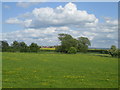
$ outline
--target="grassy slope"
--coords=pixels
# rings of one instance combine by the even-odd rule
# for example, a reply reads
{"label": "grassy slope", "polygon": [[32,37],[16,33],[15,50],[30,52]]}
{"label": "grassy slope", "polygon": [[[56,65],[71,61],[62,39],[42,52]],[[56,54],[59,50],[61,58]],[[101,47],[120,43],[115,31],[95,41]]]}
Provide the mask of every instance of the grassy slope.
{"label": "grassy slope", "polygon": [[78,54],[74,55],[60,54],[47,54],[27,53],[3,53],[3,87],[16,87],[20,88],[21,87],[26,88],[30,87],[41,88],[65,88],[69,87],[70,88],[100,88],[117,87],[117,69],[118,65],[117,62],[117,58],[103,57],[99,56],[95,56],[92,54]]}

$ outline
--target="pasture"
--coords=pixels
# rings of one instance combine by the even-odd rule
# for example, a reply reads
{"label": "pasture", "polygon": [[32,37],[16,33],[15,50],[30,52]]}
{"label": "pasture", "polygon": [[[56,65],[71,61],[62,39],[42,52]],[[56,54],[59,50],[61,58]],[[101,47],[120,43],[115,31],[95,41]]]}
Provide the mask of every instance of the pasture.
{"label": "pasture", "polygon": [[3,80],[2,79],[3,84],[3,88],[117,88],[118,86],[118,60],[117,58],[113,58],[108,55],[98,54],[81,54],[83,53],[77,54],[69,54],[49,53],[43,53],[45,54],[39,53],[12,53],[4,52],[2,55],[3,70],[2,74]]}

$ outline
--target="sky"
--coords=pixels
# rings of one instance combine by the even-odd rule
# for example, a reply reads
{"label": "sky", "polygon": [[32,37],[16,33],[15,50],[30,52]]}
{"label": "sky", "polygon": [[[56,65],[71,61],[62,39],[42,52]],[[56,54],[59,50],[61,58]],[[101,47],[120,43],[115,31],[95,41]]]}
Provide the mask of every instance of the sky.
{"label": "sky", "polygon": [[118,3],[116,2],[50,2],[35,2],[37,3],[29,2],[25,3],[21,2],[3,2],[2,5],[2,34],[2,40],[5,40],[9,42],[10,45],[15,40],[19,41],[23,41],[27,43],[28,45],[34,42],[40,45],[49,46],[54,45],[58,45],[61,43],[58,39],[58,34],[60,33],[64,33],[72,35],[73,37],[77,39],[79,37],[88,37],[91,42],[91,47],[100,48],[110,48],[111,45],[116,45],[117,47],[118,41]]}

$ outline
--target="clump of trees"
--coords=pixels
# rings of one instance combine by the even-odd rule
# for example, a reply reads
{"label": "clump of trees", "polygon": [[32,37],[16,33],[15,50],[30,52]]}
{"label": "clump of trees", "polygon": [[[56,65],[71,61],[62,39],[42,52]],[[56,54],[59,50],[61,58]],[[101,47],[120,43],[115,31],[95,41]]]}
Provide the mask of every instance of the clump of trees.
{"label": "clump of trees", "polygon": [[73,38],[71,35],[67,34],[57,34],[60,36],[58,37],[61,42],[61,45],[56,47],[56,51],[59,52],[67,53],[71,53],[75,54],[77,51],[86,53],[88,49],[88,46],[92,45],[91,44],[88,38],[86,37],[80,37],[77,39]]}
{"label": "clump of trees", "polygon": [[40,48],[36,43],[31,43],[30,47],[29,45],[30,51],[31,52],[38,52]]}
{"label": "clump of trees", "polygon": [[117,49],[115,45],[112,45],[110,49],[108,50],[109,54],[113,57],[120,57],[120,49]]}
{"label": "clump of trees", "polygon": [[39,46],[35,43],[31,43],[31,45],[27,46],[28,45],[24,42],[22,42],[14,41],[10,46],[7,41],[0,41],[0,47],[2,50],[0,51],[5,52],[38,52],[40,50],[40,46]]}

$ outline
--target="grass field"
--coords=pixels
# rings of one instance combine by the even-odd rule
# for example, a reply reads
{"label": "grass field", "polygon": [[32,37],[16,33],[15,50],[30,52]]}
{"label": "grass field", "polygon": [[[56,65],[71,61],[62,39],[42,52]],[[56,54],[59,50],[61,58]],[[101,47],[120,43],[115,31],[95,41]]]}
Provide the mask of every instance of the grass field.
{"label": "grass field", "polygon": [[117,58],[113,58],[108,55],[96,54],[79,54],[71,55],[67,54],[47,53],[41,54],[43,53],[3,53],[2,57],[3,59],[3,88],[114,88],[118,87],[118,62]]}

